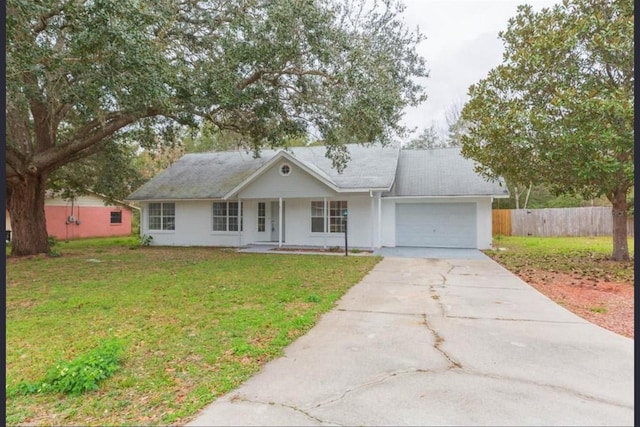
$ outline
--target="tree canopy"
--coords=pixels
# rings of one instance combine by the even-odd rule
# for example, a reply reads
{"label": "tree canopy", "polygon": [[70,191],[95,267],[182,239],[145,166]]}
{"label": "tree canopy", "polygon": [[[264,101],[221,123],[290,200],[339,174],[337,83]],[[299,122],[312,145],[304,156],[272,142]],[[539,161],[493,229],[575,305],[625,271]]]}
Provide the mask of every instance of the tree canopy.
{"label": "tree canopy", "polygon": [[96,154],[122,138],[134,140],[146,148],[175,143],[179,125],[197,126],[204,120],[220,131],[232,131],[247,137],[254,152],[265,146],[276,147],[283,142],[313,133],[327,145],[327,153],[339,170],[349,158],[344,143],[387,143],[406,130],[399,123],[404,107],[420,104],[427,96],[415,78],[428,76],[424,60],[415,51],[423,35],[406,27],[400,17],[403,6],[397,1],[285,0],[160,0],[65,0],[8,0],[6,8],[6,72],[7,114],[6,163],[7,196],[14,234],[12,252],[17,255],[48,252],[44,217],[43,196],[49,175],[65,165]]}
{"label": "tree canopy", "polygon": [[613,205],[614,236],[613,258],[618,260],[629,259],[626,232],[627,196],[634,183],[634,44],[634,6],[632,0],[566,0],[559,4],[535,13],[530,6],[519,6],[517,15],[509,21],[507,30],[499,34],[505,45],[503,63],[489,72],[486,78],[469,88],[470,99],[462,111],[462,118],[468,124],[464,137],[462,154],[480,162],[479,171],[489,177],[502,176],[512,183],[527,185],[531,182],[548,186],[557,193],[578,194],[589,199],[604,194]]}

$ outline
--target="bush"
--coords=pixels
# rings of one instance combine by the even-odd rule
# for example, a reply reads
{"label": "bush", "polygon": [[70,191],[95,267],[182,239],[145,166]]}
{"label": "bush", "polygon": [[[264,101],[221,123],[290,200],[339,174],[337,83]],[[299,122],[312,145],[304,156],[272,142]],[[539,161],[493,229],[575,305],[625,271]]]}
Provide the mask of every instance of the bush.
{"label": "bush", "polygon": [[312,294],[308,296],[307,295],[306,302],[317,303],[321,302],[321,297],[315,294]]}
{"label": "bush", "polygon": [[140,237],[140,245],[143,246],[150,246],[150,245],[153,240],[153,236],[147,235],[146,234]]}
{"label": "bush", "polygon": [[119,341],[112,339],[105,342],[99,347],[70,361],[61,361],[47,371],[43,379],[35,383],[22,382],[12,389],[7,391],[7,395],[18,394],[29,394],[53,392],[57,392],[74,395],[78,395],[88,391],[96,390],[100,381],[112,376],[119,367],[119,359],[124,347]]}

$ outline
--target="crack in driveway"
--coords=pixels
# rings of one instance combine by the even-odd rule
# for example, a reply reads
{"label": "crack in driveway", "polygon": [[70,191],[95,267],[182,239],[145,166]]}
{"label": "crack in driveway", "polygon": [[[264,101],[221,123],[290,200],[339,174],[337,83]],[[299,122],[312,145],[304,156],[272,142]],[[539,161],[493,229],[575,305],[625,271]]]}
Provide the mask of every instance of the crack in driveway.
{"label": "crack in driveway", "polygon": [[588,400],[618,407],[628,409],[634,409],[634,405],[626,405],[610,400],[579,392],[573,389],[567,387],[526,379],[510,376],[498,375],[467,369],[463,372],[469,375],[500,380],[512,381],[524,384],[531,384],[542,387],[549,388],[579,397]]}
{"label": "crack in driveway", "polygon": [[325,425],[327,424],[339,426],[343,426],[343,424],[327,421],[319,418],[302,409],[295,406],[286,404],[284,403],[271,401],[267,402],[258,400],[253,400],[243,396],[239,395],[234,395],[230,400],[231,403],[237,402],[239,401],[254,404],[260,404],[272,406],[278,406],[292,410],[300,413],[307,417],[320,423]]}

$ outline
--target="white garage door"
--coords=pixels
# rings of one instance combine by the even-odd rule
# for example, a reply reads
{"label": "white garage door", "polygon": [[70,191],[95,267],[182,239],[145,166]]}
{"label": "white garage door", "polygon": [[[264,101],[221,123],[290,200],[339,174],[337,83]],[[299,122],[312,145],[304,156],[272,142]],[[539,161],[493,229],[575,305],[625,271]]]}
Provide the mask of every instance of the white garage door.
{"label": "white garage door", "polygon": [[476,229],[476,203],[423,203],[421,204],[396,204],[396,246],[440,247],[447,248],[477,248]]}

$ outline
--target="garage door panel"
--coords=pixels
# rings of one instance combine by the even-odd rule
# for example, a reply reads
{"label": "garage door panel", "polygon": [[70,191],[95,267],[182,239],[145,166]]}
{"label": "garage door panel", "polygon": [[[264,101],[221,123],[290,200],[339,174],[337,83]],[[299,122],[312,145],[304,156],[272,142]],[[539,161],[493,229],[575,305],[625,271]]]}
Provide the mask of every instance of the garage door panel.
{"label": "garage door panel", "polygon": [[422,204],[396,204],[396,246],[402,246],[461,248],[476,248],[476,203],[424,203]]}

